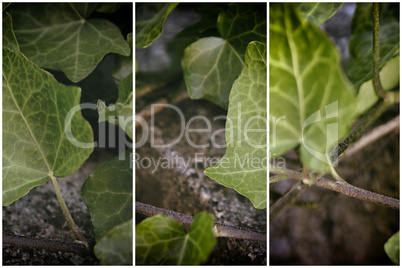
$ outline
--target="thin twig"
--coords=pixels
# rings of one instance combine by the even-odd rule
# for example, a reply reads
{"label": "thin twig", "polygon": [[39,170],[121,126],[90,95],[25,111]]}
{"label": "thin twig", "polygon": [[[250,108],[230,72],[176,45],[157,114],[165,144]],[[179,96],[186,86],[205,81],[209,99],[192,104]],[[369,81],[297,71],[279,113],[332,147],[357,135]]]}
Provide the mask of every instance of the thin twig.
{"label": "thin twig", "polygon": [[[249,230],[243,229],[238,228],[217,223],[216,222],[214,226],[215,234],[219,237],[227,237],[257,241],[266,242],[266,234]],[[136,212],[140,213],[147,216],[153,216],[158,214],[162,214],[170,217],[176,220],[181,223],[187,227],[191,225],[194,219],[193,217],[173,211],[160,208],[156,207],[136,201]]]}
{"label": "thin twig", "polygon": [[389,133],[394,130],[399,130],[400,122],[400,116],[396,117],[385,124],[377,127],[375,128],[356,142],[349,147],[339,159],[349,156],[361,150],[361,149]]}
{"label": "thin twig", "polygon": [[[341,183],[335,180],[327,179],[322,177],[317,180],[314,184],[321,187],[341,193],[348,196],[363,200],[368,201],[385,206],[395,209],[399,209],[399,200],[391,197],[389,197],[356,187],[348,183]],[[299,172],[293,171],[288,174],[286,169],[280,169],[278,168],[269,172],[279,175],[286,175],[290,178],[294,179],[299,180],[303,178],[303,174]]]}
{"label": "thin twig", "polygon": [[54,251],[67,252],[76,253],[82,255],[92,255],[92,251],[87,249],[86,245],[79,243],[69,243],[60,241],[48,240],[36,238],[19,236],[11,234],[3,234],[2,240],[4,245],[15,246],[34,249],[42,249]]}

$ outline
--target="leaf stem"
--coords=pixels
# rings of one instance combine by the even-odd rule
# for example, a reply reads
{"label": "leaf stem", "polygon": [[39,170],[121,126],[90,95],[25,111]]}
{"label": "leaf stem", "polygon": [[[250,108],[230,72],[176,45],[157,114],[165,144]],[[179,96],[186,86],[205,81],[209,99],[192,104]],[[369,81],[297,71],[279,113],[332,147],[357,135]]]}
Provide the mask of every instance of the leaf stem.
{"label": "leaf stem", "polygon": [[84,243],[87,249],[89,249],[89,245],[87,241],[82,235],[79,230],[78,226],[75,223],[67,207],[60,190],[57,180],[54,176],[51,176],[51,180],[55,190],[56,195],[63,213],[68,224],[74,233],[77,239]]}
{"label": "leaf stem", "polygon": [[[266,234],[250,230],[224,225],[215,222],[214,228],[214,232],[217,237],[227,237],[257,241],[266,242]],[[162,214],[170,217],[176,220],[181,223],[187,227],[191,225],[194,219],[193,217],[173,211],[160,208],[156,207],[136,201],[136,212],[140,213],[147,216],[153,216],[158,214]]]}

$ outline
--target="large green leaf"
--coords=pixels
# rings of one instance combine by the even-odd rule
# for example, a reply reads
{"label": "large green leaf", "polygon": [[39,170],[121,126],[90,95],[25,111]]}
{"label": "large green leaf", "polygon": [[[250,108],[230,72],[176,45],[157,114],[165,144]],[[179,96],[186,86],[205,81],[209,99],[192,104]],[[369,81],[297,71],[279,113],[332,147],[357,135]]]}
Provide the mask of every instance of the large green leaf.
{"label": "large green leaf", "polygon": [[[355,13],[352,23],[352,36],[349,45],[350,55],[350,59],[346,68],[348,76],[357,90],[361,85],[372,78],[372,68],[373,64],[372,47],[373,33],[372,3],[357,3]],[[380,66],[384,65],[389,60],[399,51],[399,3],[381,3],[380,6],[379,30],[380,52]]]}
{"label": "large green leaf", "polygon": [[400,265],[400,231],[398,231],[388,239],[389,240],[385,243],[384,248],[385,251],[394,264]]}
{"label": "large green leaf", "polygon": [[308,3],[299,3],[295,4],[301,15],[303,19],[307,20],[308,21],[317,26],[321,25],[323,23],[335,14],[338,10],[343,4],[344,3],[316,3],[310,2]]}
{"label": "large green leaf", "polygon": [[31,60],[40,66],[40,67],[63,71],[70,80],[77,82],[85,78],[95,69],[98,64],[107,53],[117,53],[127,56],[131,53],[129,46],[123,37],[118,27],[109,21],[102,19],[87,19],[98,5],[94,4],[74,3],[23,4],[13,4],[8,9],[13,18],[15,34],[19,43],[21,51]]}
{"label": "large green leaf", "polygon": [[98,101],[99,122],[107,120],[112,123],[120,126],[131,139],[133,139],[133,87],[132,89],[133,81],[133,76],[131,73],[128,77],[121,80],[119,86],[119,98],[115,105],[111,105],[107,107],[102,101]]}
{"label": "large green leaf", "polygon": [[3,205],[8,205],[29,192],[34,187],[45,183],[51,176],[58,177],[64,177],[77,170],[93,151],[93,139],[92,130],[89,124],[81,115],[78,105],[80,101],[81,91],[79,87],[68,87],[57,82],[52,75],[33,64],[21,53],[12,51],[7,48],[3,47],[3,192]]}
{"label": "large green leaf", "polygon": [[355,96],[351,86],[342,71],[340,64],[340,57],[336,49],[327,36],[314,26],[306,22],[302,22],[295,10],[289,4],[271,4],[270,13],[270,102],[270,157],[274,158],[293,148],[300,145],[301,159],[304,165],[317,172],[328,172],[332,165],[327,155],[332,148],[347,132],[355,106]]}
{"label": "large green leaf", "polygon": [[209,37],[200,39],[189,46],[185,49],[182,64],[186,85],[191,98],[196,99],[203,98],[215,103],[227,110],[229,102],[228,100],[230,91],[234,82],[240,74],[243,65],[246,48],[249,42],[254,41],[258,41],[266,43],[266,4],[230,4],[227,8],[220,12],[217,22],[217,27],[221,37]]}
{"label": "large green leaf", "polygon": [[150,265],[154,264],[173,265],[197,265],[203,263],[207,259],[215,244],[215,238],[212,231],[214,218],[211,214],[205,212],[201,212],[196,215],[193,223],[190,228],[188,234],[184,227],[174,219],[160,214],[146,219],[136,226],[136,265],[146,264]]}
{"label": "large green leaf", "polygon": [[172,3],[168,4],[162,3],[140,3],[142,4],[137,4],[136,9],[136,48],[143,48],[148,46],[162,33],[163,25],[166,19],[170,13],[179,3]]}
{"label": "large green leaf", "polygon": [[105,265],[132,265],[133,245],[133,221],[129,220],[117,226],[112,229],[103,237],[99,241],[94,248],[94,252],[96,256],[100,261],[100,264]]}
{"label": "large green leaf", "polygon": [[98,241],[110,231],[114,227],[128,220],[132,219],[133,185],[130,150],[127,151],[116,157],[105,162],[92,173],[83,185],[81,192],[82,197],[90,213],[95,232],[95,236]]}
{"label": "large green leaf", "polygon": [[226,152],[222,159],[216,165],[205,170],[205,174],[219,183],[227,187],[231,187],[251,200],[254,206],[259,209],[266,208],[267,190],[267,123],[266,74],[267,70],[266,59],[266,44],[254,41],[250,43],[247,49],[245,65],[241,74],[234,84],[229,99],[229,106],[225,137],[226,141]]}
{"label": "large green leaf", "polygon": [[[387,62],[383,67],[380,72],[380,79],[383,90],[390,90],[394,88],[399,85],[400,67],[400,57],[396,56]],[[366,112],[370,108],[380,99],[374,89],[372,78],[370,80],[362,84],[359,90],[357,97],[357,108],[355,114],[359,116]]]}
{"label": "large green leaf", "polygon": [[3,46],[5,46],[12,50],[17,51],[19,51],[19,46],[12,27],[12,19],[9,13],[5,12],[3,12]]}

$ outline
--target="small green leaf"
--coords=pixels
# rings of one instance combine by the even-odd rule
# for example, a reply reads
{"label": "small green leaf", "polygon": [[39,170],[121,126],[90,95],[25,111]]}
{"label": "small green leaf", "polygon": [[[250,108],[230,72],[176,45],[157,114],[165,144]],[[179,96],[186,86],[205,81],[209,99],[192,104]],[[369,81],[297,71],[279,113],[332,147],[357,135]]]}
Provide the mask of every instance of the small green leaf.
{"label": "small green leaf", "polygon": [[182,61],[182,65],[184,77],[189,94],[192,99],[206,99],[226,109],[228,108],[228,102],[229,94],[234,82],[240,74],[244,61],[244,57],[247,46],[251,41],[259,41],[266,44],[266,4],[230,4],[227,8],[220,12],[217,22],[217,28],[222,38],[218,37],[209,37],[200,39],[189,46],[185,49]]}
{"label": "small green leaf", "polygon": [[134,221],[130,220],[114,227],[104,236],[98,241],[94,248],[94,252],[96,256],[100,260],[100,264],[105,265],[132,265],[133,249],[133,222]]}
{"label": "small green leaf", "polygon": [[388,256],[392,261],[394,264],[399,265],[400,263],[400,231],[398,231],[388,239],[388,240],[384,245],[384,249]]}
{"label": "small green leaf", "polygon": [[314,3],[310,2],[312,3],[299,3],[295,4],[300,13],[302,18],[317,26],[318,26],[325,22],[326,21],[336,13],[343,4],[344,3]]}
{"label": "small green leaf", "polygon": [[3,46],[5,46],[12,50],[16,51],[20,51],[19,46],[12,27],[12,19],[10,14],[6,12],[4,12],[3,15]]}
{"label": "small green leaf", "polygon": [[115,105],[113,105],[106,107],[105,103],[99,100],[98,104],[99,122],[107,120],[109,122],[120,126],[131,139],[133,139],[133,90],[132,86],[133,82],[133,76],[131,73],[128,77],[121,80],[119,86],[119,98]]}
{"label": "small green leaf", "polygon": [[148,46],[162,33],[163,25],[166,19],[170,13],[179,3],[162,4],[164,3],[143,3],[137,5],[136,10],[136,48],[143,48]]}
{"label": "small green leaf", "polygon": [[187,233],[185,228],[175,220],[169,217],[160,214],[146,219],[136,226],[136,265],[146,264],[150,265],[154,264],[173,265],[198,265],[206,261],[216,242],[212,231],[214,219],[212,214],[205,212],[201,212],[196,215],[193,223]]}
{"label": "small green leaf", "polygon": [[331,170],[332,164],[328,156],[334,145],[347,134],[356,105],[354,91],[342,71],[338,51],[325,34],[312,24],[302,21],[290,4],[271,4],[270,13],[270,113],[270,157],[276,157],[300,145],[300,153],[303,164],[313,171],[325,173]]}
{"label": "small green leaf", "polygon": [[133,35],[134,34],[130,33],[127,36],[127,41],[130,47],[131,51],[130,55],[129,56],[115,55],[115,64],[116,64],[115,68],[113,72],[113,77],[114,77],[119,80],[125,78],[130,74],[133,72],[132,50],[133,48]]}
{"label": "small green leaf", "polygon": [[58,177],[64,177],[76,171],[93,151],[93,136],[91,127],[87,121],[82,117],[79,106],[81,92],[80,88],[63,85],[57,82],[52,75],[33,64],[21,53],[12,51],[7,48],[3,47],[3,192],[3,205],[8,205],[28,193],[30,189],[46,182],[51,176]]}
{"label": "small green leaf", "polygon": [[90,213],[95,232],[95,236],[98,241],[110,231],[114,227],[128,220],[132,219],[133,185],[130,149],[125,152],[112,159],[105,162],[91,174],[84,184],[81,191],[81,195]]}
{"label": "small green leaf", "polygon": [[108,13],[113,13],[115,12],[121,7],[122,3],[102,3],[97,5],[99,6],[96,9],[97,12]]}
{"label": "small green leaf", "polygon": [[39,4],[25,4],[14,4],[10,6],[9,11],[13,18],[15,34],[19,43],[21,51],[31,60],[41,67],[56,70],[63,71],[70,80],[74,82],[80,81],[86,77],[91,73],[106,54],[111,53],[117,53],[127,56],[131,53],[129,46],[123,37],[118,27],[109,21],[102,19],[87,19],[97,6],[96,4],[73,3]]}
{"label": "small green leaf", "polygon": [[[387,62],[383,67],[380,72],[380,79],[383,90],[390,90],[394,88],[399,85],[399,78],[400,70],[399,72],[400,64],[400,57],[396,56]],[[357,96],[357,109],[355,113],[358,116],[364,113],[376,103],[379,99],[374,89],[372,79],[361,85],[359,92]]]}
{"label": "small green leaf", "polygon": [[246,53],[246,61],[242,72],[234,84],[229,99],[229,106],[225,137],[226,143],[226,152],[222,159],[216,165],[205,170],[205,174],[222,185],[234,188],[236,191],[250,199],[255,207],[261,209],[266,208],[267,190],[267,143],[266,145],[267,134],[266,83],[266,44],[254,41],[249,44]]}
{"label": "small green leaf", "polygon": [[[350,59],[346,67],[346,71],[348,76],[357,90],[361,85],[372,78],[372,64],[373,58],[372,54],[373,32],[372,3],[357,3],[355,13],[352,23],[352,37],[349,44],[350,55]],[[395,53],[399,51],[399,3],[380,3],[379,33],[380,49],[380,65],[382,66],[395,55]]]}

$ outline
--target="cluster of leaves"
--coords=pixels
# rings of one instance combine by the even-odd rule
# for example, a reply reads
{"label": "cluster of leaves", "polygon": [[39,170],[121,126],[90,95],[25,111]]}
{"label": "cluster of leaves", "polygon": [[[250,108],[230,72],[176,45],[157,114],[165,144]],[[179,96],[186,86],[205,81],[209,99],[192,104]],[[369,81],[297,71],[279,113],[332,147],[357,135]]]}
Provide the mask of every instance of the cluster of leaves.
{"label": "cluster of leaves", "polygon": [[[61,4],[3,4],[3,206],[9,205],[29,192],[32,188],[43,184],[49,180],[68,176],[78,169],[94,150],[93,131],[91,126],[83,117],[79,108],[81,100],[81,89],[77,84],[84,84],[94,71],[106,54],[114,53],[116,65],[112,78],[119,89],[119,98],[114,106],[114,114],[107,114],[108,118],[114,115],[110,121],[121,124],[128,136],[132,138],[132,89],[132,62],[131,53],[132,33],[124,38],[119,28],[110,21],[101,17],[116,12],[122,4]],[[132,170],[130,164],[130,149],[119,156],[102,164],[84,183],[81,194],[90,212],[96,236],[95,254],[102,264],[132,264]],[[61,71],[66,77],[68,86],[57,81],[49,71]],[[105,119],[104,109],[99,113]]]}
{"label": "cluster of leaves", "polygon": [[[226,146],[226,153],[218,164],[205,170],[206,175],[224,186],[232,188],[249,199],[257,209],[266,208],[267,190],[266,180],[267,176],[267,108],[266,75],[267,71],[266,18],[266,4],[228,4],[222,5],[198,4],[193,8],[201,17],[199,21],[181,32],[172,40],[180,49],[170,57],[179,57],[180,61],[173,59],[172,62],[180,62],[179,68],[182,72],[187,90],[191,99],[206,99],[229,111],[225,130]],[[136,258],[139,263],[187,263],[198,264],[205,260],[214,243],[201,240],[200,231],[193,235],[194,226],[203,226],[203,235],[213,238],[211,224],[197,222],[197,218],[187,235],[184,231],[176,231],[178,223],[171,219],[155,216],[140,223],[136,229]],[[152,43],[162,31],[165,20],[177,4],[143,4],[136,7],[136,48],[144,48]],[[199,249],[208,248],[208,252],[197,259],[193,258],[194,252],[206,252]],[[193,242],[182,245],[183,236]],[[259,164],[251,165],[249,162],[257,160]]]}
{"label": "cluster of leaves", "polygon": [[[374,90],[372,81],[373,75],[373,25],[372,4],[357,4],[352,24],[352,37],[349,44],[350,58],[344,71],[341,65],[340,56],[336,48],[325,34],[317,27],[336,12],[342,4],[270,4],[270,51],[269,55],[270,73],[270,137],[270,160],[278,157],[292,149],[299,147],[300,158],[304,168],[320,174],[334,171],[329,155],[334,146],[348,134],[351,124],[361,115],[367,112],[379,99]],[[380,73],[381,83],[385,90],[399,90],[399,9],[391,4],[380,4]]]}

